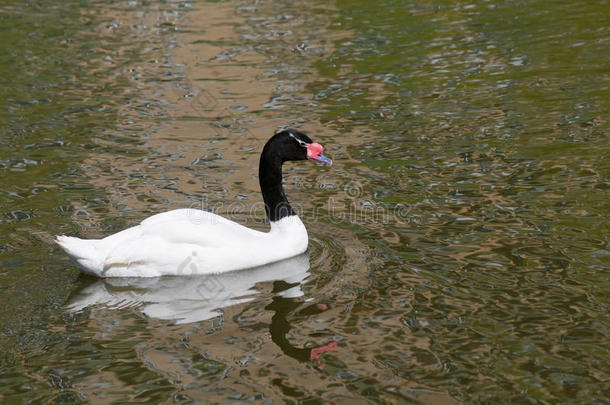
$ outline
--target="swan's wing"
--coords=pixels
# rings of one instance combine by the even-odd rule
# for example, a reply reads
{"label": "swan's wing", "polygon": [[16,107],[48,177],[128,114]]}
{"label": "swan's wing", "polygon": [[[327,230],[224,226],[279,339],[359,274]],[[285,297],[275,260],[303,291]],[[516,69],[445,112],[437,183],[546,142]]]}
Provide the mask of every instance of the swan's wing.
{"label": "swan's wing", "polygon": [[178,209],[149,217],[140,224],[142,231],[142,236],[158,236],[170,243],[186,243],[206,247],[224,247],[237,245],[253,239],[264,238],[267,234],[249,228],[210,212],[193,209]]}
{"label": "swan's wing", "polygon": [[138,225],[102,239],[103,249],[109,254],[116,249],[132,243],[141,244],[141,240],[149,238],[157,239],[159,243],[165,243],[169,245],[175,243],[183,243],[206,247],[224,247],[234,245],[244,241],[266,237],[267,233],[256,231],[210,212],[192,209],[179,209],[154,215],[144,220]]}
{"label": "swan's wing", "polygon": [[[131,275],[141,277],[152,277],[165,274],[188,274],[208,272],[202,269],[210,268],[210,272],[223,270],[213,264],[222,257],[227,264],[247,259],[249,251],[269,237],[267,233],[256,231],[209,212],[191,209],[180,209],[155,215],[145,220],[139,225],[108,237],[101,241],[105,244],[106,257],[104,261],[102,275],[107,277],[125,275]],[[246,255],[241,257],[238,252]],[[240,263],[234,263],[237,267]]]}

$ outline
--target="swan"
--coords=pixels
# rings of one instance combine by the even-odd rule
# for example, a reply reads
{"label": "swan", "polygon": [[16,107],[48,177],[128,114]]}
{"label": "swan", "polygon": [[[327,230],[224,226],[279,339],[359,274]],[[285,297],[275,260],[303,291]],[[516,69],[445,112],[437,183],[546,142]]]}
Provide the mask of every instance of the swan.
{"label": "swan", "polygon": [[216,274],[260,266],[296,256],[306,251],[308,244],[308,235],[305,227],[288,202],[282,186],[282,164],[287,161],[310,160],[332,165],[332,160],[322,154],[324,147],[314,142],[304,133],[290,129],[278,132],[269,139],[262,149],[259,166],[259,182],[267,216],[270,223],[270,231],[264,232],[251,229],[208,211],[192,209],[178,209],[151,216],[137,225],[101,239],[82,239],[65,235],[57,236],[55,240],[85,273],[100,277],[150,277]]}

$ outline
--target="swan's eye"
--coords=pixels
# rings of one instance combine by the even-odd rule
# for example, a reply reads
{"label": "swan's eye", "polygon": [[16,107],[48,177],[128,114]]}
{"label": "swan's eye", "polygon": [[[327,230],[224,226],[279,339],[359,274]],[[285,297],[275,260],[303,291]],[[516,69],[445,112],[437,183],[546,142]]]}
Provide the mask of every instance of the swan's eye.
{"label": "swan's eye", "polygon": [[290,133],[289,134],[290,136],[298,142],[301,147],[307,147],[308,145],[307,143],[297,138],[294,134]]}

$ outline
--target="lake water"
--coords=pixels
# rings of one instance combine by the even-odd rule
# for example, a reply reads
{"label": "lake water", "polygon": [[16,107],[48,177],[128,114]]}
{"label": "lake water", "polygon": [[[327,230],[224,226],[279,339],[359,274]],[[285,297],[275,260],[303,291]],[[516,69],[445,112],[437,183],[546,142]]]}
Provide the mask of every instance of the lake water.
{"label": "lake water", "polygon": [[[5,403],[381,403],[453,404],[458,403],[608,403],[610,399],[610,250],[608,246],[610,122],[610,40],[607,1],[511,2],[310,1],[4,1],[0,3],[0,312],[0,402]],[[150,280],[98,280],[85,277],[51,239],[59,233],[95,239],[120,230],[158,212],[185,207],[207,208],[253,228],[266,229],[257,176],[258,155],[264,143],[279,127],[305,130],[335,162],[331,169],[304,162],[285,165],[285,191],[309,229],[309,254],[242,274]]]}

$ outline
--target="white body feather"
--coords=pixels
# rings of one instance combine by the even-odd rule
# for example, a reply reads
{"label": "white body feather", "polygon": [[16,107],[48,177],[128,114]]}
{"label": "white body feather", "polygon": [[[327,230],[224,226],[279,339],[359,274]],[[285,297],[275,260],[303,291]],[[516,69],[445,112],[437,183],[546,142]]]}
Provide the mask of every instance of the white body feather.
{"label": "white body feather", "polygon": [[243,269],[264,265],[295,256],[306,251],[308,244],[308,236],[304,225],[295,214],[270,223],[271,227],[270,232],[262,232],[250,229],[213,213],[192,209],[178,209],[149,217],[138,225],[109,236],[103,239],[87,240],[65,236],[57,236],[56,241],[79,265],[85,272],[100,277],[155,277],[167,275],[186,275],[211,274]]}

